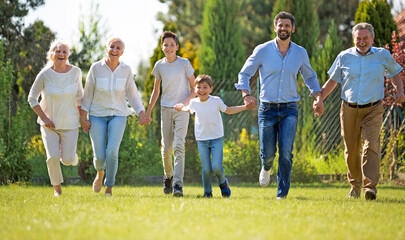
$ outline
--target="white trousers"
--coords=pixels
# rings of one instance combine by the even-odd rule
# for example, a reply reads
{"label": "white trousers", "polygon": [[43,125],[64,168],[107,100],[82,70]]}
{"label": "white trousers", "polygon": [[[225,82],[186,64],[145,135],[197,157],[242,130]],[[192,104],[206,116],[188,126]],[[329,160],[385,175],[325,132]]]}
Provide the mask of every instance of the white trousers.
{"label": "white trousers", "polygon": [[67,166],[74,164],[77,165],[78,157],[76,153],[79,130],[78,128],[69,130],[55,130],[41,125],[41,130],[42,138],[46,152],[47,156],[47,164],[48,172],[50,179],[51,185],[58,185],[63,183],[63,178],[61,169],[60,165],[60,161]]}

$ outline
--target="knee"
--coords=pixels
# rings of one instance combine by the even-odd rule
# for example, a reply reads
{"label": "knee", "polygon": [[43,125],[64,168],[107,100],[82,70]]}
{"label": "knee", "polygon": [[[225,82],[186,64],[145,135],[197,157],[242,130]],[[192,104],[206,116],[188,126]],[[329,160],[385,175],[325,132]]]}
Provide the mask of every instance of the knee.
{"label": "knee", "polygon": [[212,172],[216,174],[217,175],[222,173],[223,171],[223,167],[219,165],[213,165],[212,168]]}
{"label": "knee", "polygon": [[54,155],[52,155],[48,157],[46,161],[48,165],[53,164],[59,163],[60,161],[60,155],[56,154]]}
{"label": "knee", "polygon": [[210,177],[212,175],[212,171],[208,169],[204,170],[203,168],[202,172],[203,176],[208,177]]}
{"label": "knee", "polygon": [[118,149],[107,149],[106,154],[106,158],[110,160],[117,161],[118,159]]}

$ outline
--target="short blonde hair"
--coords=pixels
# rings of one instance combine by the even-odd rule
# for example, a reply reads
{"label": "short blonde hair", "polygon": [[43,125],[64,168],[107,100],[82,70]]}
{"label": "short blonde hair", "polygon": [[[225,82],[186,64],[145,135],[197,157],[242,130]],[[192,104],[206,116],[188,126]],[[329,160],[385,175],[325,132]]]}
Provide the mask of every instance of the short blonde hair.
{"label": "short blonde hair", "polygon": [[124,41],[121,40],[123,39],[116,37],[113,37],[109,38],[106,44],[106,48],[108,48],[112,42],[117,41],[121,42],[123,46],[123,50],[125,49],[125,45]]}
{"label": "short blonde hair", "polygon": [[70,47],[68,43],[60,39],[55,39],[57,40],[52,41],[50,45],[50,47],[47,53],[47,62],[46,66],[52,66],[54,61],[52,57],[52,56],[55,52],[56,48],[60,46],[65,46],[68,50],[68,55],[70,55]]}

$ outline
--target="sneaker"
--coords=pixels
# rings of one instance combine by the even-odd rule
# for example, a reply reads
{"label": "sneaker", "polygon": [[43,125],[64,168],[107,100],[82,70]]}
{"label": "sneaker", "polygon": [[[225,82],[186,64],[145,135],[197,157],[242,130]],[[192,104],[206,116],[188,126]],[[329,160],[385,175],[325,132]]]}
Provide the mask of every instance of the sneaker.
{"label": "sneaker", "polygon": [[365,192],[365,199],[368,200],[376,200],[376,192],[371,189],[366,189]]}
{"label": "sneaker", "polygon": [[206,193],[208,192],[204,192],[204,193],[203,197],[206,198],[212,198],[213,197],[212,192]]}
{"label": "sneaker", "polygon": [[181,186],[177,184],[174,186],[173,196],[176,197],[183,197],[183,191]]}
{"label": "sneaker", "polygon": [[264,171],[264,167],[262,167],[259,178],[259,182],[262,187],[267,186],[269,184],[270,180],[270,170],[266,171],[265,169]]}
{"label": "sneaker", "polygon": [[287,198],[286,194],[285,196],[277,196],[276,199],[279,200],[286,200]]}
{"label": "sneaker", "polygon": [[360,198],[360,190],[357,190],[353,188],[352,187],[349,193],[349,199],[356,199]]}
{"label": "sneaker", "polygon": [[172,183],[173,179],[173,177],[169,178],[165,177],[164,180],[164,188],[163,190],[165,194],[171,194],[173,191]]}
{"label": "sneaker", "polygon": [[220,184],[219,185],[219,186],[221,190],[222,197],[227,197],[228,199],[231,195],[231,191],[228,184],[228,183],[227,179],[224,183]]}

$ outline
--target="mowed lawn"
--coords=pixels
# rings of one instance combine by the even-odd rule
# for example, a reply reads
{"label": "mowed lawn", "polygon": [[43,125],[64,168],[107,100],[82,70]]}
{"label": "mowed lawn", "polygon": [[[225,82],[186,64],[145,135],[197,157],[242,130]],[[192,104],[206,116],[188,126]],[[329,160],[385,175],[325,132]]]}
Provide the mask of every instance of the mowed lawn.
{"label": "mowed lawn", "polygon": [[92,192],[91,186],[63,186],[63,196],[53,198],[51,186],[0,186],[0,239],[7,239],[328,239],[405,239],[405,188],[390,186],[379,186],[378,199],[374,201],[365,201],[363,195],[361,199],[353,200],[346,199],[350,187],[346,184],[293,185],[287,200],[275,200],[276,186],[273,184],[265,188],[252,184],[231,184],[232,196],[228,199],[223,199],[218,188],[214,188],[214,199],[205,199],[201,197],[203,190],[202,185],[185,185],[183,199],[164,195],[161,186],[114,186],[114,197],[107,197],[102,193],[96,194]]}

